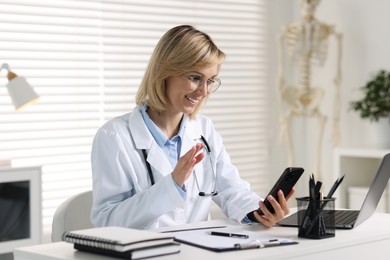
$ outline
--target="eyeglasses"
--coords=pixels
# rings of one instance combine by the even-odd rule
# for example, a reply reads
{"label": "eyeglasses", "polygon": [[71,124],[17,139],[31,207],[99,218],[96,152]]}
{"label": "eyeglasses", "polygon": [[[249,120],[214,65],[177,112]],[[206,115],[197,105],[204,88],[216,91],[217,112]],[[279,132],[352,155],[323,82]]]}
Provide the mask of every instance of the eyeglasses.
{"label": "eyeglasses", "polygon": [[189,80],[191,89],[195,91],[204,86],[205,82],[207,83],[207,89],[208,93],[212,93],[217,91],[217,90],[221,84],[221,80],[218,78],[214,78],[206,80],[202,76],[196,75],[185,75],[185,77]]}

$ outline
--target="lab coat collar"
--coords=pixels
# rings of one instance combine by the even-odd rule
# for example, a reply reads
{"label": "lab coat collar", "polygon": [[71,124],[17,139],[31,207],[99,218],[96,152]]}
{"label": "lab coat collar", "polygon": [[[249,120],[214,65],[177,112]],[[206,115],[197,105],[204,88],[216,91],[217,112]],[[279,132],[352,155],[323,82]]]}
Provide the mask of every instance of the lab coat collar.
{"label": "lab coat collar", "polygon": [[[136,148],[141,151],[143,149],[147,150],[147,160],[153,168],[159,172],[164,176],[171,173],[173,169],[168,159],[165,155],[163,151],[154,140],[153,137],[147,128],[141,114],[140,107],[137,106],[130,115],[129,122],[129,127],[132,138]],[[195,119],[194,120],[187,118],[187,124],[184,133],[182,142],[182,146],[180,156],[184,154],[195,145],[200,137],[201,132],[197,123]]]}
{"label": "lab coat collar", "polygon": [[147,160],[151,166],[157,182],[158,178],[156,173],[160,173],[163,177],[169,174],[173,171],[173,169],[168,159],[165,155],[163,151],[154,140],[145,123],[142,117],[141,111],[139,106],[137,106],[130,115],[128,124],[133,141],[136,149],[140,151],[144,148],[147,152]]}
{"label": "lab coat collar", "polygon": [[189,150],[197,143],[199,142],[200,137],[202,134],[198,125],[196,119],[189,119],[188,117],[186,128],[183,137],[183,139],[181,151],[181,156],[183,155]]}
{"label": "lab coat collar", "polygon": [[128,122],[131,135],[135,145],[136,149],[140,150],[145,149],[150,149],[152,146],[154,142],[153,137],[149,131],[142,117],[141,110],[140,112],[140,107],[137,106],[130,114],[130,117]]}
{"label": "lab coat collar", "polygon": [[[146,126],[141,114],[140,107],[136,107],[130,115],[129,122],[129,128],[136,148],[140,150],[145,149],[151,149],[153,145],[157,145],[154,140],[152,136]],[[181,152],[181,156],[189,150],[193,146],[197,143],[201,135],[202,134],[196,121],[196,119],[189,119],[185,114],[187,121],[183,137],[183,140]]]}

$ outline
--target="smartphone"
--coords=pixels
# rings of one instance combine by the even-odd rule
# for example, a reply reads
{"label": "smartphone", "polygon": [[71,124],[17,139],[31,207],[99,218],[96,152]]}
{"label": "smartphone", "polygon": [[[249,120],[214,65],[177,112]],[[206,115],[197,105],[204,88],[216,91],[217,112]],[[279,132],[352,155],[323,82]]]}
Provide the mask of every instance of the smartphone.
{"label": "smartphone", "polygon": [[[268,196],[271,195],[277,200],[278,200],[277,192],[282,189],[284,196],[287,196],[291,190],[297,182],[303,173],[304,169],[300,167],[289,167],[284,170],[284,171],[271,190],[264,201],[264,203],[267,208],[271,213],[275,212],[271,204],[267,199]],[[259,209],[258,210],[259,214],[263,216],[263,212]]]}

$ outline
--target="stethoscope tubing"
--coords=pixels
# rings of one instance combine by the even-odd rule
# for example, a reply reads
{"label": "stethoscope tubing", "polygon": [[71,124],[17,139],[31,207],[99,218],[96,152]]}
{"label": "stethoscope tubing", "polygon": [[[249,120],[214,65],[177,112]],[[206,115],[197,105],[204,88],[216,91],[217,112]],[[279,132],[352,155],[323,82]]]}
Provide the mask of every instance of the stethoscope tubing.
{"label": "stethoscope tubing", "polygon": [[[205,149],[208,155],[211,166],[211,168],[213,172],[213,188],[211,192],[209,193],[200,190],[200,188],[196,175],[195,170],[193,173],[197,187],[199,191],[199,196],[214,196],[218,194],[218,191],[216,191],[216,187],[217,177],[214,170],[213,163],[211,157],[211,150],[210,146],[207,141],[203,135],[202,136],[201,134],[200,139],[203,143],[205,145]],[[153,174],[150,163],[147,160],[147,153],[145,149],[142,149],[142,152],[147,169],[147,170],[151,184],[152,187],[155,183],[155,182]]]}

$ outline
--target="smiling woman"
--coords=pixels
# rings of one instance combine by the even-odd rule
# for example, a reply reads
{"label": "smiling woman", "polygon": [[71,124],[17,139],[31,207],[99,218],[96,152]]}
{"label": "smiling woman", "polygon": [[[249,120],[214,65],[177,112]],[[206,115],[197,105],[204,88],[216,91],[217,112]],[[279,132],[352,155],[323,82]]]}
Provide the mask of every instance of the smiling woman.
{"label": "smiling woman", "polygon": [[[221,138],[209,117],[197,113],[206,98],[210,95],[213,80],[219,73],[225,54],[217,47],[208,34],[190,25],[179,25],[167,31],[158,42],[148,65],[136,98],[136,106],[132,111],[111,119],[100,127],[93,140],[91,156],[93,183],[93,202],[91,220],[95,226],[119,226],[140,229],[152,229],[208,220],[212,201],[219,206],[225,216],[240,223],[259,222],[270,228],[289,212],[286,200],[293,194],[293,190],[285,196],[281,191],[276,194],[267,196],[271,209],[267,208],[259,195],[252,191],[248,182],[242,180],[236,166],[232,163]],[[193,72],[199,80],[194,82],[182,75]],[[199,143],[200,138],[204,143]]]}
{"label": "smiling woman", "polygon": [[[168,83],[177,82],[173,76],[181,75],[196,71],[199,77],[206,77],[200,71],[208,72],[207,79],[214,77],[219,73],[221,63],[224,61],[225,55],[215,44],[209,36],[191,26],[184,25],[172,28],[166,33],[162,37],[155,48],[136,96],[136,103],[139,105],[147,101],[148,105],[157,112],[164,112],[167,108],[169,95],[165,95],[166,89],[169,93]],[[195,115],[201,105],[197,105],[194,111],[188,113],[191,119],[193,114]]]}
{"label": "smiling woman", "polygon": [[[239,168],[243,178],[251,183],[252,189],[260,193],[266,192],[267,188],[264,183],[267,178],[267,141],[265,132],[267,119],[267,93],[263,69],[267,58],[266,39],[267,26],[265,18],[267,11],[267,1],[249,0],[232,0],[212,2],[200,6],[198,1],[103,1],[81,0],[76,1],[60,0],[43,2],[37,1],[12,0],[1,2],[0,31],[2,37],[0,52],[3,61],[12,64],[13,69],[27,78],[41,96],[40,102],[19,113],[15,113],[4,88],[0,86],[0,159],[11,159],[14,166],[42,165],[42,184],[44,240],[49,242],[52,216],[57,206],[71,195],[91,188],[91,177],[90,154],[92,138],[99,126],[106,121],[134,107],[134,98],[152,51],[158,40],[167,29],[179,24],[193,24],[197,27],[208,32],[228,56],[218,76],[224,82],[218,91],[209,97],[210,101],[202,112],[212,118],[235,164]],[[200,74],[206,81],[214,78]],[[194,70],[185,75],[191,76]]]}

